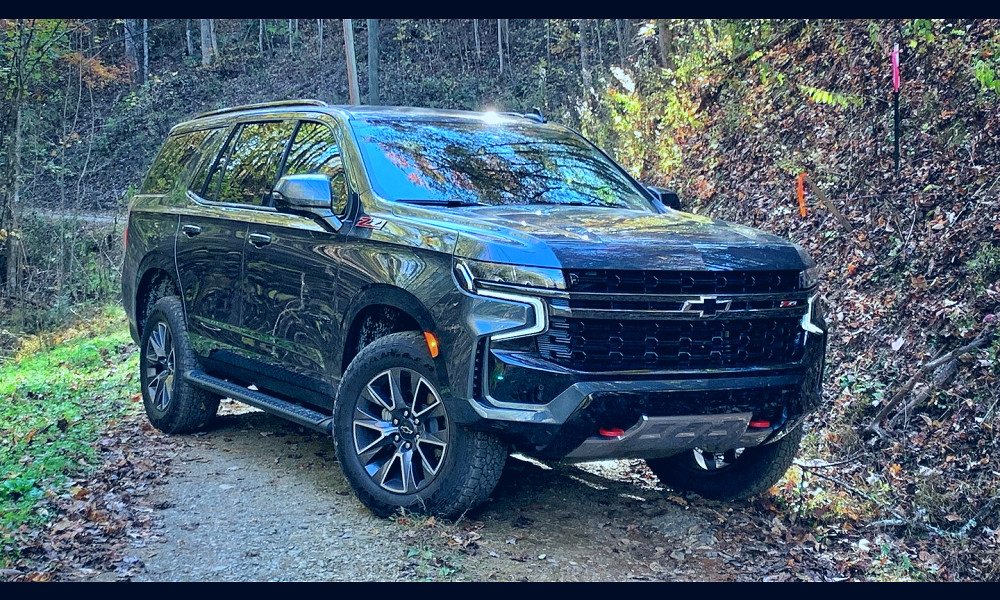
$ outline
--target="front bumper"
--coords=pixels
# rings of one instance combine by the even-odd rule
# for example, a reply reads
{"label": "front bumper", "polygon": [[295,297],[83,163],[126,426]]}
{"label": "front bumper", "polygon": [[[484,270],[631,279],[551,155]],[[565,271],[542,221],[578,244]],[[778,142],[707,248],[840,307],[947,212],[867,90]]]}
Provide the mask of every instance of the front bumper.
{"label": "front bumper", "polygon": [[774,442],[797,425],[820,405],[826,341],[826,333],[808,335],[801,362],[779,369],[670,372],[584,373],[568,369],[527,352],[481,349],[485,354],[481,361],[482,379],[476,387],[483,391],[467,402],[478,418],[471,425],[503,434],[525,452],[549,459],[594,460],[613,458],[659,458],[697,447],[722,450]]}

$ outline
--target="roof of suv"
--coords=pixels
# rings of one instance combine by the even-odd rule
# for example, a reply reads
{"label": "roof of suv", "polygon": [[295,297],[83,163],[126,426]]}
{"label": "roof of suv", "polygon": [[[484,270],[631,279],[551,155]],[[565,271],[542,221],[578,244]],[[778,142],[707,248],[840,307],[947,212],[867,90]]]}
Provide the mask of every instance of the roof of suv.
{"label": "roof of suv", "polygon": [[394,106],[330,105],[322,101],[305,99],[303,100],[290,100],[238,106],[220,109],[198,114],[191,120],[178,124],[173,130],[184,129],[196,123],[219,120],[251,114],[271,114],[283,112],[300,112],[305,109],[318,112],[339,113],[350,119],[384,118],[414,120],[439,120],[509,122],[523,122],[546,123],[545,119],[539,114],[489,111],[483,112],[460,110]]}

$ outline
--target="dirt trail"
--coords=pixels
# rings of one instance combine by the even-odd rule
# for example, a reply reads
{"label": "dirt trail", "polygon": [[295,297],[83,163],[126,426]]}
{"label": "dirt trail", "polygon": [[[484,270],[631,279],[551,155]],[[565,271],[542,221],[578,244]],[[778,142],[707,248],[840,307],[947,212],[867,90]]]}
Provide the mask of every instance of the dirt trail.
{"label": "dirt trail", "polygon": [[692,506],[683,499],[653,488],[646,476],[627,463],[612,462],[589,465],[586,470],[570,465],[543,465],[511,458],[496,492],[487,504],[455,524],[411,516],[389,520],[374,517],[353,496],[337,465],[331,440],[261,412],[236,413],[229,406],[212,430],[200,435],[171,437],[178,450],[167,483],[160,487],[153,504],[158,517],[152,533],[136,551],[146,571],[133,579],[151,581],[221,580],[336,580],[340,581],[447,580],[617,581],[630,580],[733,580],[736,574],[719,548],[714,524],[724,519],[713,508]]}

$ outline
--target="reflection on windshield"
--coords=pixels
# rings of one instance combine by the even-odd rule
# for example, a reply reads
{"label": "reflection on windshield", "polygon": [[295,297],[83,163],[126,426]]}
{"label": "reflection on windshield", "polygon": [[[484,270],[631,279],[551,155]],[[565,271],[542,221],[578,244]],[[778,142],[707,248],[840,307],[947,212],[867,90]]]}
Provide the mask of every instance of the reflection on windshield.
{"label": "reflection on windshield", "polygon": [[426,202],[479,203],[494,205],[553,204],[611,207],[653,212],[647,200],[621,170],[588,143],[569,131],[531,124],[507,123],[492,125],[479,122],[423,121],[372,118],[352,121],[368,173],[377,192],[385,198],[404,201]]}

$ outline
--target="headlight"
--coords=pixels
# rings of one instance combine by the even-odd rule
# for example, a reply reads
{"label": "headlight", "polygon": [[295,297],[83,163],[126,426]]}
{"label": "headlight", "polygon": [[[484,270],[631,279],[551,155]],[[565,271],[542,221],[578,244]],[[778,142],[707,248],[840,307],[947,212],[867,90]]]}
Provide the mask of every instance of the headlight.
{"label": "headlight", "polygon": [[819,270],[817,266],[813,266],[800,272],[799,277],[799,287],[803,290],[811,289],[819,283]]}
{"label": "headlight", "polygon": [[802,328],[808,332],[821,335],[825,332],[816,323],[823,321],[823,310],[822,301],[819,294],[814,294],[808,300],[808,308],[806,313],[802,316],[801,323]]}
{"label": "headlight", "polygon": [[455,276],[461,287],[471,293],[476,293],[477,282],[489,282],[528,287],[548,289],[567,289],[561,269],[519,266],[463,259],[454,262]]}

